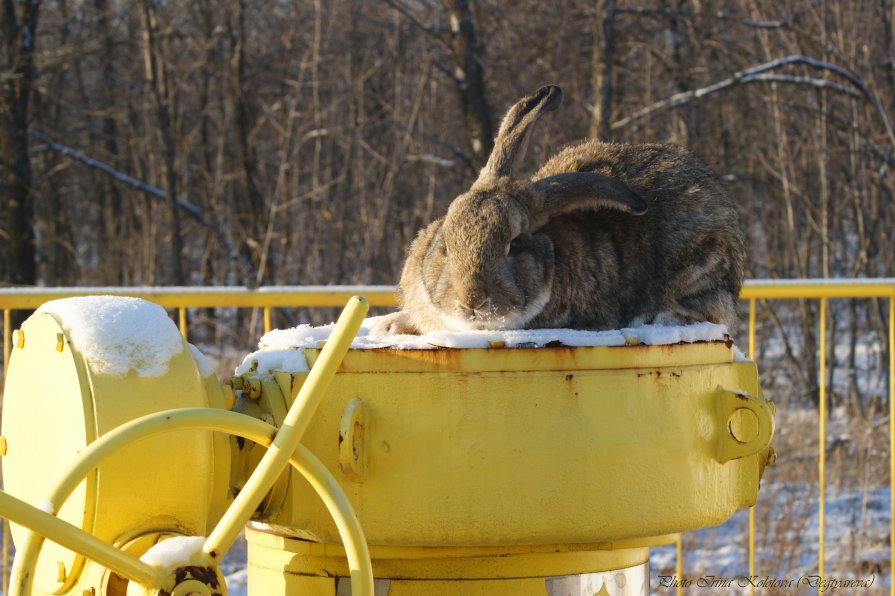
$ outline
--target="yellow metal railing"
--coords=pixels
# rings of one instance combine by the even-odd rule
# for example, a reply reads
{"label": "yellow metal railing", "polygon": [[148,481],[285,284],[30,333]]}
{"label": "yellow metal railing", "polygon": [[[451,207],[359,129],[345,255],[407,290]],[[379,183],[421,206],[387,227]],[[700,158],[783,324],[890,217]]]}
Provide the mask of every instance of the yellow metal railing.
{"label": "yellow metal railing", "polygon": [[[66,297],[103,294],[140,297],[177,311],[180,330],[185,338],[188,334],[187,308],[230,307],[262,309],[265,332],[271,329],[271,309],[290,307],[327,307],[342,306],[350,297],[358,294],[366,297],[371,306],[393,306],[397,304],[394,286],[281,286],[250,289],[239,287],[196,288],[192,287],[167,288],[155,287],[12,288],[0,289],[0,308],[3,312],[3,355],[4,371],[9,358],[12,336],[10,311],[33,309],[49,300]],[[740,297],[748,302],[748,355],[754,359],[756,350],[756,313],[758,300],[779,299],[805,299],[820,300],[819,339],[819,464],[819,510],[818,575],[823,576],[824,568],[825,489],[826,375],[826,320],[829,299],[883,298],[888,300],[888,306],[890,489],[890,511],[895,511],[895,392],[895,278],[872,279],[747,280]],[[749,512],[748,534],[749,574],[756,577],[755,552],[755,512],[753,507]],[[890,594],[895,595],[895,514],[890,527]],[[683,566],[682,542],[677,539],[677,576],[682,578]],[[3,551],[4,563],[8,552],[8,530],[4,524]],[[3,587],[8,584],[8,571],[3,564]]]}
{"label": "yellow metal railing", "polygon": [[[888,351],[889,355],[888,372],[889,379],[888,398],[889,405],[890,483],[890,511],[895,513],[895,278],[877,279],[819,279],[797,280],[750,280],[745,283],[740,298],[749,300],[749,358],[755,357],[756,299],[818,299],[820,304],[819,323],[818,417],[818,449],[819,499],[818,576],[824,577],[825,561],[825,513],[826,421],[827,415],[826,392],[826,322],[829,299],[888,298]],[[755,576],[755,515],[754,507],[749,510],[749,576]],[[890,594],[895,596],[895,514],[890,520]],[[750,594],[754,594],[754,587],[750,585]]]}

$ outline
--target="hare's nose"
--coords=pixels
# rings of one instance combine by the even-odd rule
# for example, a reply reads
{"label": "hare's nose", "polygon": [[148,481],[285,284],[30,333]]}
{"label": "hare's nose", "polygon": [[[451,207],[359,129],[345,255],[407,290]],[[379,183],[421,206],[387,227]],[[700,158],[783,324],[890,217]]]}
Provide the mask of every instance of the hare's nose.
{"label": "hare's nose", "polygon": [[457,303],[465,315],[470,316],[474,316],[488,305],[490,301],[487,297],[476,300],[469,300]]}

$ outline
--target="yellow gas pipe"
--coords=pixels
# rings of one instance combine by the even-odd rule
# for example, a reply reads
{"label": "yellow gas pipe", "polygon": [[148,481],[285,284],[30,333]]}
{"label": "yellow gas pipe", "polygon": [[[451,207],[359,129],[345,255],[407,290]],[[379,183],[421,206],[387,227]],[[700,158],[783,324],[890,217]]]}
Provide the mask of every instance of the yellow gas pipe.
{"label": "yellow gas pipe", "polygon": [[302,437],[359,328],[369,308],[364,298],[355,297],[347,305],[313,368],[288,412],[279,432],[255,470],[227,512],[207,538],[203,550],[215,558],[229,549],[241,530],[288,463],[290,457],[298,447]]}

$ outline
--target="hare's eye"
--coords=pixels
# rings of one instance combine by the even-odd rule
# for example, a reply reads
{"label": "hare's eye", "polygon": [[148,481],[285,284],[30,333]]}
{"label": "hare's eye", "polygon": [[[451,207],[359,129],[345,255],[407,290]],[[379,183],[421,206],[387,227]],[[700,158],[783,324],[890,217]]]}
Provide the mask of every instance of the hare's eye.
{"label": "hare's eye", "polygon": [[523,242],[520,235],[518,236],[511,241],[508,250],[508,256],[514,256],[518,254],[522,251],[523,247]]}

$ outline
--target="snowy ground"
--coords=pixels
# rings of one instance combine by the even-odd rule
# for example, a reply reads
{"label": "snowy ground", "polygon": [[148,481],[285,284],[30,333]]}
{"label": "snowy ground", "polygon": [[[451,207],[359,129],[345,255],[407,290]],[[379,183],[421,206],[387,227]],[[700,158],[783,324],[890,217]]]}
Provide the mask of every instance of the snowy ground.
{"label": "snowy ground", "polygon": [[246,542],[243,534],[240,534],[238,539],[227,553],[221,563],[221,570],[226,577],[228,596],[247,596],[246,553]]}
{"label": "snowy ground", "polygon": [[[777,588],[810,588],[817,571],[819,521],[817,486],[804,484],[764,486],[758,504],[759,527],[756,538],[757,549],[755,582],[757,594],[778,582]],[[833,485],[827,489],[825,535],[825,577],[829,579],[865,581],[870,584],[869,588],[859,588],[856,593],[874,594],[888,592],[889,549],[888,540],[890,519],[888,487],[877,486],[864,490],[844,490]],[[726,594],[748,593],[749,577],[747,548],[748,512],[740,509],[727,523],[717,527],[684,534],[684,578],[692,582],[690,589],[696,591],[720,590]],[[651,549],[651,584],[655,594],[672,594],[674,590],[661,587],[670,582],[659,577],[675,577],[676,547],[671,545]],[[728,586],[710,585],[721,580],[732,580]],[[802,513],[793,517],[789,514],[794,508]],[[851,593],[841,588],[838,593]]]}

